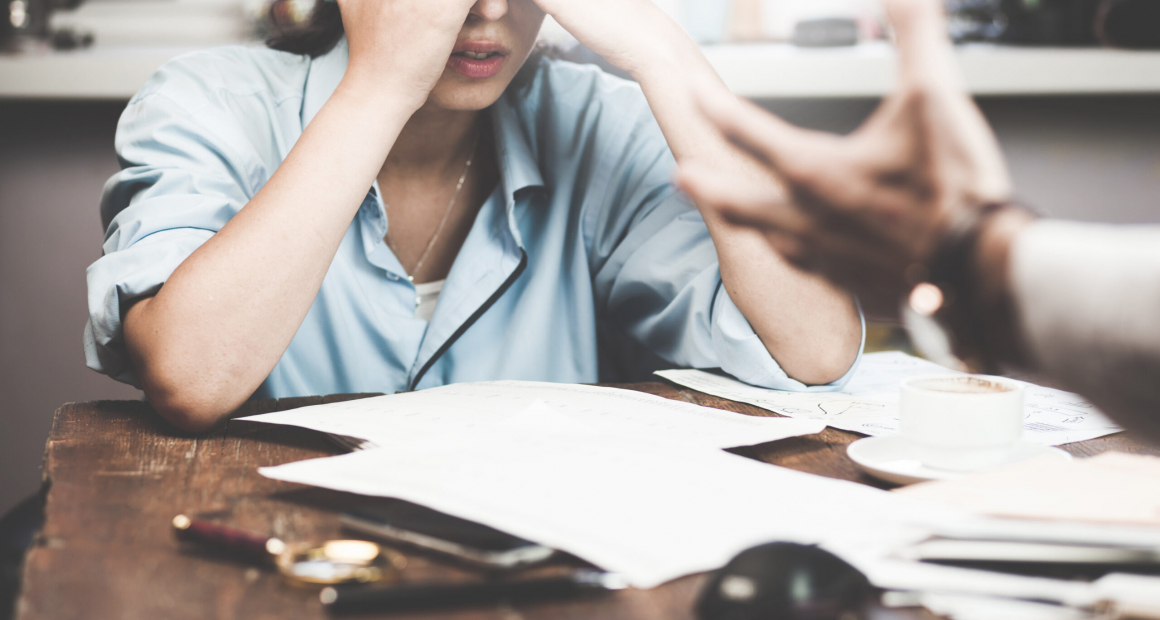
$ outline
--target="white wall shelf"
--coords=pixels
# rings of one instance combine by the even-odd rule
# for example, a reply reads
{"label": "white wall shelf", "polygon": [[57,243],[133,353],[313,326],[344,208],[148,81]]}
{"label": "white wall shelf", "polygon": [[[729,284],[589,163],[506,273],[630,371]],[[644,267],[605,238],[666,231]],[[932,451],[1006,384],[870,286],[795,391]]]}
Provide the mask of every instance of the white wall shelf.
{"label": "white wall shelf", "polygon": [[165,62],[192,49],[159,47],[96,47],[91,49],[71,51],[37,51],[18,54],[0,54],[0,98],[19,99],[61,99],[128,100],[141,88],[149,77]]}
{"label": "white wall shelf", "polygon": [[[972,94],[984,96],[1005,96],[1160,93],[1160,51],[1131,51],[1095,48],[1045,48],[1001,46],[976,44],[958,47],[957,55]],[[722,45],[704,48],[708,57],[734,93],[751,98],[801,97],[806,98],[879,97],[890,91],[896,79],[896,63],[893,48],[885,43],[871,43],[845,48],[807,49],[785,44]]]}
{"label": "white wall shelf", "polygon": [[[972,92],[985,96],[1160,93],[1160,51],[1130,51],[1105,49],[1021,48],[981,45],[959,47],[958,56]],[[893,48],[882,42],[846,48],[804,49],[785,44],[736,44],[705,47],[706,54],[731,88],[740,95],[756,98],[800,97],[805,98],[879,97],[890,90],[896,76]],[[98,47],[93,49],[67,52],[34,52],[16,55],[0,55],[0,98],[117,100],[130,98],[160,65],[189,48]]]}

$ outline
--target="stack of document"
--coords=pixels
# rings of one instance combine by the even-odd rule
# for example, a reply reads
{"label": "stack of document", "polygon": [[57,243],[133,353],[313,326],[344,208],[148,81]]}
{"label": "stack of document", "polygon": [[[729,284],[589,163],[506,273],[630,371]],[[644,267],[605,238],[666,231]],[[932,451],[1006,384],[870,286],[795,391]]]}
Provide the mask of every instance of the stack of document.
{"label": "stack of document", "polygon": [[568,552],[624,576],[636,587],[651,587],[683,575],[717,568],[746,547],[773,540],[829,544],[847,553],[875,557],[924,535],[930,524],[953,518],[957,511],[864,486],[780,468],[725,452],[721,449],[819,432],[825,425],[819,421],[752,417],[618,389],[518,382],[455,385],[411,393],[306,408],[251,417],[253,421],[301,426],[367,441],[371,447],[348,454],[260,469],[270,478],[367,495],[400,498],[481,523]]}
{"label": "stack of document", "polygon": [[1014,518],[1116,524],[1151,527],[1160,533],[1160,457],[1111,452],[1094,457],[1063,462],[1045,459],[1038,459],[1010,465],[957,480],[934,481],[896,489],[895,493],[958,507],[973,513]]}
{"label": "stack of document", "polygon": [[[821,420],[832,427],[873,436],[897,433],[899,428],[898,409],[900,382],[910,377],[957,373],[952,370],[906,354],[892,351],[864,355],[854,376],[841,392],[827,391],[789,392],[755,387],[725,376],[700,370],[666,370],[655,373],[679,385],[719,397],[750,404],[794,418]],[[1090,403],[1073,393],[1025,383],[1024,440],[1045,445],[1059,445],[1101,437],[1121,430]]]}
{"label": "stack of document", "polygon": [[455,385],[411,393],[306,408],[251,417],[253,421],[301,426],[340,436],[364,448],[348,454],[260,469],[269,478],[373,496],[400,498],[483,524],[571,553],[625,577],[633,585],[646,589],[684,575],[719,568],[744,548],[774,540],[821,544],[858,567],[880,588],[911,593],[912,599],[955,619],[1092,618],[1092,610],[1108,598],[1160,605],[1153,593],[1160,590],[1160,578],[1114,576],[1092,583],[1012,575],[918,562],[906,553],[931,539],[1062,542],[1160,549],[1160,529],[1060,522],[1006,520],[974,516],[955,506],[781,468],[727,453],[722,449],[820,432],[826,423],[820,420],[751,417],[618,389],[518,382]]}

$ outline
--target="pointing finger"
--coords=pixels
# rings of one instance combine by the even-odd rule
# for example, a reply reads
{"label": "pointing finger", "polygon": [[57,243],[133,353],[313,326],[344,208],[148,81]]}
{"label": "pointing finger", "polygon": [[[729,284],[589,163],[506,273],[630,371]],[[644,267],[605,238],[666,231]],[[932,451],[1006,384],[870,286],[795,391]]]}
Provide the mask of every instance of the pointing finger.
{"label": "pointing finger", "polygon": [[945,12],[941,0],[885,0],[887,12],[895,30],[900,68],[900,79],[904,85],[943,92],[953,91],[962,92],[966,90],[965,80],[956,61],[952,45],[948,35]]}

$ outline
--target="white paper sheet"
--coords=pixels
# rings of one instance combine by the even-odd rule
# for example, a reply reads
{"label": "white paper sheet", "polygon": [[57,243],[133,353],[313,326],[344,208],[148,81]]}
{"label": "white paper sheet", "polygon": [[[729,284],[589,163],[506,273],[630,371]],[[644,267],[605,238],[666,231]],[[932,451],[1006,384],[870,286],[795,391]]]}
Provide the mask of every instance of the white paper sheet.
{"label": "white paper sheet", "polygon": [[[435,432],[421,430],[431,412],[412,411],[410,417],[372,402],[370,419],[387,446],[334,457],[299,462],[259,470],[266,477],[360,494],[400,498],[481,523],[575,554],[603,568],[623,574],[634,586],[647,588],[687,574],[717,568],[746,547],[774,540],[820,543],[851,561],[883,588],[1091,603],[1090,587],[1084,584],[921,564],[892,557],[895,552],[934,533],[975,532],[988,538],[1019,535],[1034,524],[975,518],[953,509],[860,485],[797,472],[729,454],[710,444],[730,444],[718,434],[712,442],[696,442],[671,429],[681,427],[680,416],[649,428],[637,411],[625,417],[636,420],[621,434],[611,420],[591,424],[582,407],[568,414],[538,400],[521,411],[476,416],[471,433],[446,432],[448,420],[434,416]],[[356,434],[367,434],[354,426],[355,417],[337,416],[349,426],[322,425]],[[304,417],[304,425],[315,426],[333,406]],[[1092,532],[1054,532],[1065,539],[1092,539]],[[1103,529],[1094,534],[1139,537],[1131,533]]]}
{"label": "white paper sheet", "polygon": [[1099,617],[1094,613],[1047,603],[995,598],[975,595],[931,594],[920,597],[921,605],[939,617],[954,620],[1095,620]]}
{"label": "white paper sheet", "polygon": [[771,540],[830,542],[850,549],[914,540],[922,531],[913,524],[937,521],[949,511],[862,485],[824,478],[776,467],[691,442],[654,442],[608,432],[597,424],[578,428],[576,418],[538,402],[521,413],[491,426],[477,424],[475,432],[437,440],[394,443],[390,446],[259,470],[270,478],[367,495],[400,498],[506,531],[571,553],[623,575],[636,587],[651,587],[686,574],[717,568],[742,549]]}
{"label": "white paper sheet", "polygon": [[[1107,452],[1094,457],[1061,462],[1047,458],[1032,459],[956,480],[931,481],[894,490],[912,497],[957,506],[975,513],[1014,518],[1131,525],[1149,527],[1160,536],[1160,457],[1114,452]],[[1153,544],[1160,548],[1160,539]]]}
{"label": "white paper sheet", "polygon": [[[296,409],[244,418],[250,421],[298,426],[370,442],[362,447],[406,445],[432,438],[448,440],[458,436],[472,436],[523,412],[535,401],[544,401],[576,429],[589,429],[595,433],[643,441],[668,442],[718,448],[746,446],[822,431],[824,422],[750,416],[681,402],[629,390],[578,385],[512,381],[456,384],[414,392]],[[525,416],[523,424],[536,424]]]}
{"label": "white paper sheet", "polygon": [[[747,403],[794,418],[822,420],[832,427],[874,436],[896,433],[898,429],[898,409],[900,382],[909,377],[951,373],[955,371],[900,352],[881,352],[864,355],[854,376],[842,392],[816,392],[798,393],[758,388],[725,376],[698,370],[666,370],[655,373],[677,384],[719,397]],[[1122,430],[1077,394],[1025,383],[1024,440],[1047,445],[1058,445],[1100,437]]]}
{"label": "white paper sheet", "polygon": [[1127,618],[1160,618],[1160,577],[1117,573],[1109,574],[1092,582],[1029,576],[919,563],[881,559],[857,564],[880,587],[920,593],[918,600],[932,612],[958,620],[990,620],[999,618],[1013,620],[1043,620],[1048,618],[1062,620],[1110,616],[1088,613],[1110,603]]}

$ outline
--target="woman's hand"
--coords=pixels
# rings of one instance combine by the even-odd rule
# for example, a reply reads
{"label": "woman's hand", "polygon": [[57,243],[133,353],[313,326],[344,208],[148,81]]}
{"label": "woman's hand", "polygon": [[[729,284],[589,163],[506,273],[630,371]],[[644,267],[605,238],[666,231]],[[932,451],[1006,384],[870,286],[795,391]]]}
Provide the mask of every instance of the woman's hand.
{"label": "woman's hand", "polygon": [[395,96],[403,94],[413,101],[416,109],[422,105],[442,74],[469,13],[476,0],[338,0],[350,53],[350,58],[344,84],[362,89],[374,89],[378,92],[390,92]]}
{"label": "woman's hand", "polygon": [[615,66],[636,76],[653,60],[672,56],[674,39],[688,38],[677,24],[650,0],[535,0],[536,4],[583,44]]}
{"label": "woman's hand", "polygon": [[909,291],[908,269],[927,260],[945,231],[965,210],[1010,198],[1011,182],[996,139],[967,92],[947,35],[943,10],[936,0],[887,0],[887,6],[896,29],[900,67],[899,87],[861,128],[846,137],[798,129],[756,107],[731,96],[705,97],[703,108],[722,133],[745,148],[762,167],[784,180],[792,195],[791,201],[703,167],[687,166],[682,172],[681,183],[700,205],[764,232],[769,243],[796,265],[819,273],[857,293],[871,312],[895,315],[900,299]]}

